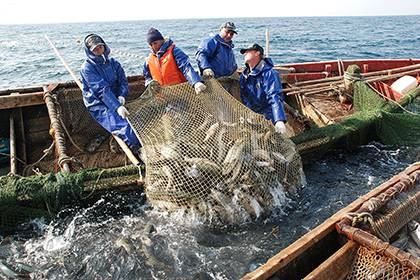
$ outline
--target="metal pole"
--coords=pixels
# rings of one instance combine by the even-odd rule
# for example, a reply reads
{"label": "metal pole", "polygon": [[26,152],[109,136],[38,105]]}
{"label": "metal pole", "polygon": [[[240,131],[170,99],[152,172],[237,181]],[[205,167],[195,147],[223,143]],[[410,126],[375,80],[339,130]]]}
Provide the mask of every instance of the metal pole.
{"label": "metal pole", "polygon": [[269,33],[269,29],[267,26],[265,34],[266,40],[266,46],[265,57],[269,57],[270,45]]}
{"label": "metal pole", "polygon": [[72,70],[70,68],[66,62],[57,49],[47,35],[45,35],[45,37],[49,43],[51,47],[54,51],[55,53],[58,57],[66,69],[72,77],[73,79],[81,90],[83,89],[83,87],[80,81],[76,76]]}
{"label": "metal pole", "polygon": [[17,167],[16,148],[16,137],[14,125],[15,124],[14,119],[14,112],[11,112],[10,115],[9,119],[10,129],[10,171],[12,174],[16,174],[17,172]]}

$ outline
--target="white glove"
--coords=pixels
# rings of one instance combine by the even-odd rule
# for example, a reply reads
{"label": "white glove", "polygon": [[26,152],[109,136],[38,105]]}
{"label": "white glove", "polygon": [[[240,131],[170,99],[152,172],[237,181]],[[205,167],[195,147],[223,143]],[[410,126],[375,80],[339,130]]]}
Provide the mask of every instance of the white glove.
{"label": "white glove", "polygon": [[194,88],[197,94],[199,94],[203,92],[205,89],[206,91],[206,86],[201,82],[197,82],[194,86]]}
{"label": "white glove", "polygon": [[119,115],[124,119],[130,114],[126,108],[127,107],[121,106],[117,108],[117,111],[118,115]]}
{"label": "white glove", "polygon": [[160,91],[161,87],[158,81],[154,80],[152,80],[147,86],[153,94],[154,93],[158,93]]}
{"label": "white glove", "polygon": [[283,121],[277,121],[275,124],[275,130],[277,133],[281,133],[282,134],[286,133],[286,127]]}
{"label": "white glove", "polygon": [[212,69],[208,68],[206,69],[204,69],[203,72],[203,76],[207,78],[212,78],[214,77],[214,73]]}
{"label": "white glove", "polygon": [[118,96],[118,99],[121,105],[125,105],[125,98],[122,96]]}

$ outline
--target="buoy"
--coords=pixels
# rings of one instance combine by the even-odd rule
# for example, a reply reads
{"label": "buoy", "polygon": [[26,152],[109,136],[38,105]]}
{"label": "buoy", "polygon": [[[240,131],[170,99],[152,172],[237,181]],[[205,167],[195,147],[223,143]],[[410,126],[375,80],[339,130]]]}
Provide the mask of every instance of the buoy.
{"label": "buoy", "polygon": [[416,87],[417,87],[418,83],[417,79],[411,76],[403,76],[394,82],[391,86],[392,90],[398,93],[403,95],[405,94]]}

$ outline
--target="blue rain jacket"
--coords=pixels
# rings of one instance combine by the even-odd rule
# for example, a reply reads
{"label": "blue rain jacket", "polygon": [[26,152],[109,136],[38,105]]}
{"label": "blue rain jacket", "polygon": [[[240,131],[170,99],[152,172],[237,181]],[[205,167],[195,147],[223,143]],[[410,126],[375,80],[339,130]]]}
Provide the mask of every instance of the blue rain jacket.
{"label": "blue rain jacket", "polygon": [[[175,46],[173,49],[173,54],[177,65],[180,70],[191,85],[195,85],[197,82],[201,82],[201,78],[191,65],[189,58],[182,50]],[[165,54],[167,50],[173,43],[172,39],[167,39],[156,54],[159,59]],[[145,78],[145,85],[147,86],[153,79],[150,72],[148,65],[148,60],[146,60],[143,67],[143,74]]]}
{"label": "blue rain jacket", "polygon": [[269,58],[264,58],[251,72],[248,66],[240,76],[240,85],[241,99],[246,106],[255,112],[264,115],[266,119],[271,120],[274,124],[278,121],[286,121],[286,119],[283,102],[285,97],[282,91],[282,87],[279,73],[273,69],[273,61]]}
{"label": "blue rain jacket", "polygon": [[128,122],[128,121],[119,116],[116,110],[120,105],[118,100],[118,96],[126,97],[128,94],[128,83],[124,71],[119,62],[112,58],[108,58],[110,51],[109,47],[105,43],[105,51],[103,56],[95,56],[85,45],[85,52],[87,57],[80,70],[83,86],[83,99],[85,105],[94,119],[109,132],[120,137],[134,152],[140,147],[140,143]]}
{"label": "blue rain jacket", "polygon": [[215,37],[210,37],[202,41],[196,53],[196,59],[201,73],[202,75],[203,70],[208,68],[212,69],[215,74],[216,78],[224,76],[229,76],[234,73],[237,69],[237,65],[235,59],[233,51],[234,46],[232,42],[227,43],[218,35],[213,36]]}

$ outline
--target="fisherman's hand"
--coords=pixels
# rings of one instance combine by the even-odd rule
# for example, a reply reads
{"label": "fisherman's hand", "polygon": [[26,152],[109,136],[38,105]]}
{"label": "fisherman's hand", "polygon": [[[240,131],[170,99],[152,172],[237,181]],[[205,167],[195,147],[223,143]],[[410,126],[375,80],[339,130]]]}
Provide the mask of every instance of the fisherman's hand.
{"label": "fisherman's hand", "polygon": [[198,95],[199,94],[206,90],[206,86],[201,82],[197,82],[194,86],[195,91]]}
{"label": "fisherman's hand", "polygon": [[212,69],[210,68],[206,68],[208,69],[204,69],[203,72],[203,76],[204,78],[208,78],[209,79],[214,77],[215,75]]}
{"label": "fisherman's hand", "polygon": [[148,84],[148,88],[152,93],[156,93],[160,92],[161,88],[161,87],[158,81],[154,80],[153,80]]}
{"label": "fisherman's hand", "polygon": [[117,111],[118,115],[119,115],[124,119],[126,119],[129,114],[130,114],[126,108],[127,107],[121,106],[119,107],[118,107]]}
{"label": "fisherman's hand", "polygon": [[118,99],[121,105],[125,105],[125,98],[122,96],[118,96]]}
{"label": "fisherman's hand", "polygon": [[275,130],[277,133],[281,133],[282,134],[286,133],[286,127],[284,122],[282,121],[277,121],[275,124]]}

